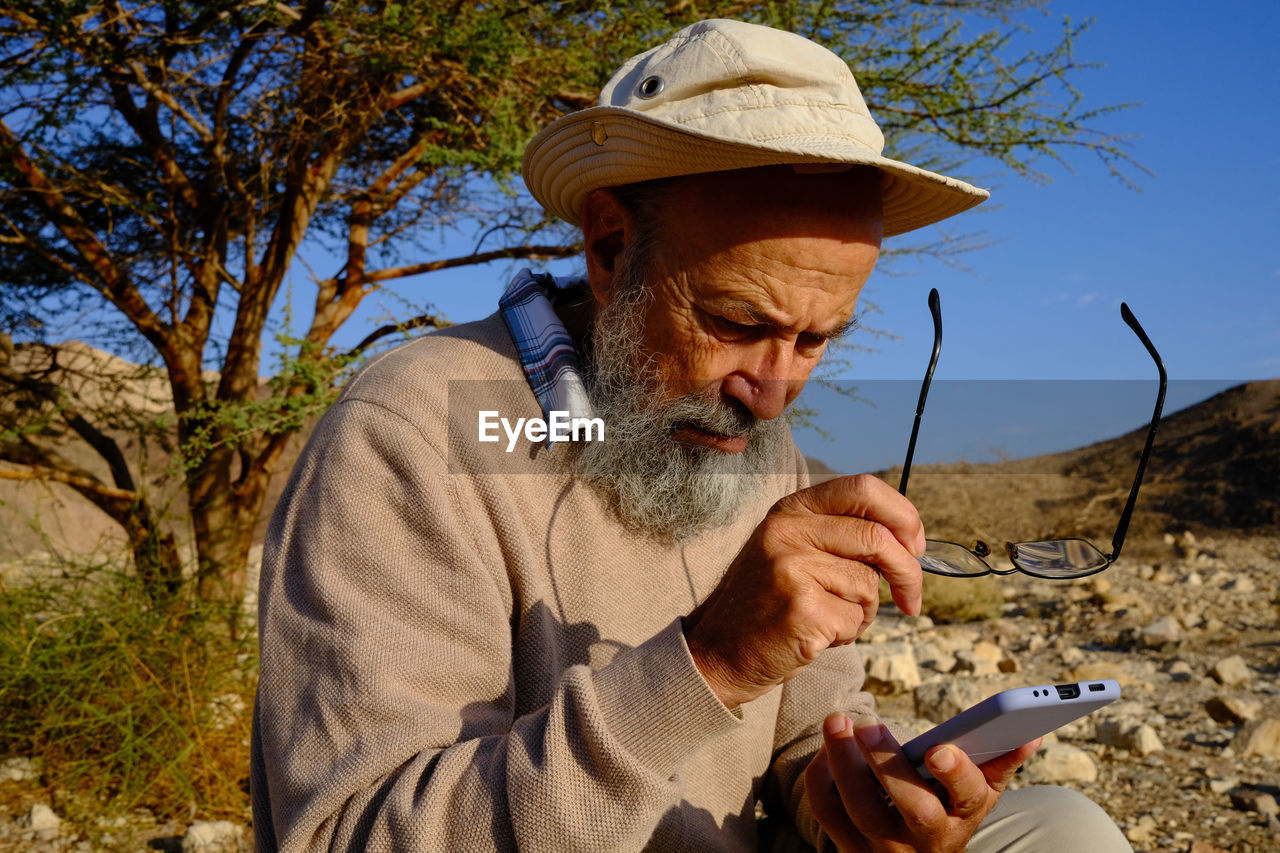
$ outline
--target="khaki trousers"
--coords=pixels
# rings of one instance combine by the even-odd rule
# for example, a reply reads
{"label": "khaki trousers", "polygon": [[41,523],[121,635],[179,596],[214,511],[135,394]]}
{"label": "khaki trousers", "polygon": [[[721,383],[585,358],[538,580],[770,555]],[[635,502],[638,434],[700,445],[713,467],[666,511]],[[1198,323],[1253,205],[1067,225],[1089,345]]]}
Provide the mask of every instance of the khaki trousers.
{"label": "khaki trousers", "polygon": [[[1005,793],[974,835],[966,849],[971,853],[1123,853],[1132,853],[1132,848],[1111,818],[1092,800],[1073,790],[1050,786],[1034,786]],[[814,849],[801,840],[789,824],[767,820],[760,823],[759,849],[771,853],[803,853]]]}
{"label": "khaki trousers", "polygon": [[1076,851],[1094,853],[1132,853],[1131,846],[1114,822],[1101,807],[1079,792],[1061,787],[1033,786],[1005,793],[970,841],[967,851],[1007,851],[1013,853],[1040,851]]}

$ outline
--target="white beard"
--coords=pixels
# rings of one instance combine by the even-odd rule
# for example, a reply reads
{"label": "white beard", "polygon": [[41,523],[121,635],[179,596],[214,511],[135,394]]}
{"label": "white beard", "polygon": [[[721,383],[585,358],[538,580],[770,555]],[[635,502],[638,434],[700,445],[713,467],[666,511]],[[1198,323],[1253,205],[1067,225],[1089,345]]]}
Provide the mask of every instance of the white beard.
{"label": "white beard", "polygon": [[[606,495],[620,521],[630,530],[677,542],[735,520],[744,497],[761,485],[764,474],[777,470],[789,443],[785,419],[759,420],[737,401],[696,393],[664,400],[671,387],[663,384],[654,358],[642,353],[643,326],[650,289],[644,284],[641,251],[627,252],[620,258],[616,296],[595,318],[592,340],[592,358],[585,371],[589,395],[598,416],[605,421],[605,441],[583,442],[574,464],[576,474]],[[721,435],[748,436],[747,448],[736,454],[676,442],[672,432],[683,422]]]}

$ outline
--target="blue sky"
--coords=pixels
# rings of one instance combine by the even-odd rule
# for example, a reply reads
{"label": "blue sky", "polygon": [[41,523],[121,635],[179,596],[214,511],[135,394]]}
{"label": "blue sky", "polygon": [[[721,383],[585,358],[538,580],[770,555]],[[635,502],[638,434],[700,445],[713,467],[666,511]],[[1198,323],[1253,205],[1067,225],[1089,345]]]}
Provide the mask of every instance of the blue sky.
{"label": "blue sky", "polygon": [[1222,3],[1210,14],[1200,4],[1142,2],[1054,3],[1053,11],[1097,19],[1080,43],[1077,54],[1106,64],[1080,78],[1080,88],[1096,103],[1131,100],[1141,104],[1109,120],[1112,128],[1134,135],[1132,154],[1156,175],[1140,177],[1141,193],[1126,189],[1084,157],[1073,174],[1052,168],[1053,182],[1045,187],[1006,177],[992,191],[998,208],[977,219],[997,244],[970,258],[973,275],[923,268],[911,279],[874,281],[869,295],[883,306],[885,326],[905,336],[902,344],[859,362],[861,371],[886,378],[918,373],[902,352],[919,353],[929,329],[924,295],[930,285],[941,289],[948,335],[939,378],[1136,378],[1150,375],[1146,358],[1119,319],[1118,304],[1126,299],[1164,355],[1171,377],[1226,380],[1280,376],[1280,119],[1280,71],[1271,48],[1280,32],[1280,3]]}
{"label": "blue sky", "polygon": [[[1010,175],[995,175],[992,200],[963,227],[981,230],[994,245],[966,256],[967,272],[929,261],[899,265],[896,275],[875,274],[864,295],[882,310],[869,323],[896,334],[897,340],[853,339],[879,349],[855,355],[844,380],[908,380],[919,383],[933,335],[925,298],[931,286],[940,288],[946,334],[937,380],[1154,380],[1153,364],[1119,316],[1119,303],[1126,300],[1163,354],[1172,381],[1171,409],[1245,379],[1280,377],[1280,65],[1274,61],[1274,45],[1280,34],[1280,2],[1243,0],[1208,7],[1193,2],[1052,2],[1048,15],[1029,18],[1042,39],[1055,34],[1062,16],[1097,19],[1077,44],[1077,58],[1104,64],[1077,78],[1089,106],[1135,101],[1136,107],[1104,120],[1103,127],[1132,136],[1131,154],[1155,175],[1136,175],[1141,192],[1126,188],[1088,155],[1072,158],[1073,172],[1044,162],[1052,183],[1038,184]],[[456,322],[491,312],[510,267],[499,265],[428,275],[395,288],[415,301],[429,301]],[[1128,421],[1136,425],[1151,412],[1148,395],[1121,392],[1127,383],[1095,384],[1119,399],[1139,397]],[[355,341],[369,329],[357,316],[344,332]],[[928,452],[922,435],[922,455],[938,459],[965,452]],[[1073,446],[1061,435],[1047,449]],[[973,409],[1006,405],[994,399]]]}

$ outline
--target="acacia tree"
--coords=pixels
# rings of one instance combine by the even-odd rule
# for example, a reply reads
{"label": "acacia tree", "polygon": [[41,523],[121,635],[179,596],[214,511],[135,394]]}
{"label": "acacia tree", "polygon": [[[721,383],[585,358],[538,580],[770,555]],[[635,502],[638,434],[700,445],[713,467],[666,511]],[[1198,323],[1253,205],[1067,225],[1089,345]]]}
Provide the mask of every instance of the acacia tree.
{"label": "acacia tree", "polygon": [[[377,329],[351,352],[335,350],[332,337],[366,297],[386,283],[438,269],[504,258],[548,258],[573,253],[572,237],[545,220],[509,183],[528,137],[555,116],[587,105],[619,61],[698,17],[733,16],[792,29],[830,45],[851,60],[891,153],[955,172],[977,158],[993,157],[1015,172],[1030,173],[1038,158],[1086,147],[1114,169],[1125,159],[1116,137],[1088,129],[1100,110],[1085,111],[1072,83],[1082,68],[1071,55],[1075,30],[1066,25],[1050,50],[1011,53],[1009,42],[1035,0],[884,0],[764,3],[567,0],[351,2],[29,0],[0,6],[0,316],[16,344],[0,362],[0,387],[6,388],[0,458],[25,467],[0,474],[59,480],[80,490],[128,530],[138,570],[173,589],[182,581],[172,539],[162,535],[146,491],[131,475],[110,406],[89,411],[67,392],[58,348],[75,337],[154,366],[163,376],[174,411],[201,598],[235,603],[242,598],[247,557],[270,477],[307,413],[325,404],[351,359],[397,330],[438,324],[430,312]],[[313,272],[314,309],[286,364],[263,389],[263,346],[282,287],[306,244],[341,254],[336,270]],[[437,258],[422,235],[464,220],[484,223],[487,243],[466,257]],[[59,456],[49,439],[68,436],[87,442],[106,463],[106,478]],[[154,418],[133,429],[157,430]]]}

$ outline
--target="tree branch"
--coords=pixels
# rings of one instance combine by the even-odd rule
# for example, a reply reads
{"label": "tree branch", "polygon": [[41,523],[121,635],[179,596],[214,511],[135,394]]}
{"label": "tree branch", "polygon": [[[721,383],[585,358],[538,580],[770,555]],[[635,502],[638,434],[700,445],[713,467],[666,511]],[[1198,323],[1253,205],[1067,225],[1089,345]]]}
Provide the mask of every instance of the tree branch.
{"label": "tree branch", "polygon": [[22,470],[0,469],[0,479],[15,480],[29,480],[63,483],[74,487],[81,492],[89,492],[110,500],[135,501],[138,497],[136,492],[107,486],[91,478],[42,466],[31,466]]}
{"label": "tree branch", "polygon": [[385,324],[369,334],[359,343],[340,357],[344,359],[353,359],[359,356],[379,340],[397,332],[421,328],[444,328],[450,326],[451,322],[437,315],[428,313],[420,315],[404,322],[392,324]]}
{"label": "tree branch", "polygon": [[0,119],[0,148],[15,168],[28,193],[42,206],[52,222],[74,247],[98,277],[93,286],[125,315],[152,344],[164,354],[171,350],[165,335],[166,327],[115,262],[106,248],[40,168],[28,156],[5,122]]}
{"label": "tree branch", "polygon": [[394,110],[420,97],[437,85],[437,81],[431,80],[412,84],[390,94],[383,100],[382,107],[383,111],[389,111]]}
{"label": "tree branch", "polygon": [[154,114],[144,114],[133,101],[126,86],[114,82],[110,87],[116,108],[138,136],[159,167],[166,184],[171,187],[180,198],[193,208],[198,208],[199,200],[195,188],[174,158],[155,120]]}
{"label": "tree branch", "polygon": [[289,430],[272,434],[259,453],[243,467],[242,479],[246,478],[255,472],[263,476],[270,476],[291,439],[298,434],[297,430]]}
{"label": "tree branch", "polygon": [[571,257],[581,252],[581,244],[573,244],[566,246],[539,245],[511,247],[464,256],[375,271],[366,274],[365,281],[373,283],[438,271],[445,269],[485,263],[505,259],[521,259],[544,260]]}
{"label": "tree branch", "polygon": [[388,195],[395,196],[400,187],[393,186],[406,171],[412,169],[422,156],[442,135],[438,130],[421,136],[387,168],[353,201],[348,222],[348,248],[346,266],[341,276],[318,283],[315,318],[306,339],[314,341],[327,340],[355,309],[363,298],[370,231],[374,222],[399,199],[386,200]]}
{"label": "tree branch", "polygon": [[175,114],[181,117],[187,125],[197,136],[205,144],[212,144],[213,138],[211,131],[200,119],[185,108],[168,92],[148,79],[143,68],[136,62],[129,62],[128,66],[137,85],[150,96],[168,108]]}
{"label": "tree branch", "polygon": [[133,491],[136,487],[122,452],[116,442],[97,428],[75,408],[65,403],[56,384],[40,381],[16,372],[7,367],[0,367],[0,380],[37,396],[53,404],[59,415],[75,433],[91,446],[108,465],[115,483],[121,489]]}

